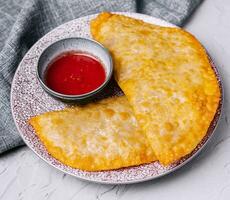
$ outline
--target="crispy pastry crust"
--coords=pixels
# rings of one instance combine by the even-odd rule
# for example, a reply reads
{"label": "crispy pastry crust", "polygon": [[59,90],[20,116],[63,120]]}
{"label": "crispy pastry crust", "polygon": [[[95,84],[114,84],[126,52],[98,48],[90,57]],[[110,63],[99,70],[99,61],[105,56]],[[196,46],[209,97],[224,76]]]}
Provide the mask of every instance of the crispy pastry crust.
{"label": "crispy pastry crust", "polygon": [[137,165],[154,161],[155,157],[146,137],[142,132],[125,97],[115,97],[103,100],[97,103],[93,103],[82,107],[69,108],[59,111],[50,112],[30,118],[29,122],[34,128],[36,133],[45,146],[48,152],[54,157],[65,164],[74,168],[91,171],[108,170]]}
{"label": "crispy pastry crust", "polygon": [[162,164],[167,165],[190,153],[195,148],[205,135],[216,112],[220,99],[220,89],[214,72],[210,64],[206,53],[204,49],[197,39],[189,33],[179,28],[162,27],[124,16],[108,13],[103,13],[98,15],[95,19],[91,21],[91,33],[94,39],[98,41],[108,48],[112,55],[115,63],[115,76],[119,85],[127,97],[137,119],[143,131],[147,136],[153,150],[157,158]]}

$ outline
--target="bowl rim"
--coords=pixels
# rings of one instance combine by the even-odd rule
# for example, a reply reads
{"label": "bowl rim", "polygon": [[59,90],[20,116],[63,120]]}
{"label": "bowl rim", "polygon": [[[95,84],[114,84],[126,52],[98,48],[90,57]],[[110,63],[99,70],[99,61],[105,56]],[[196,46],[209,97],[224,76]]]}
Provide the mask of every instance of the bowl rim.
{"label": "bowl rim", "polygon": [[[62,39],[58,40],[51,44],[42,51],[38,59],[36,69],[36,75],[42,87],[47,93],[59,98],[64,99],[70,100],[71,99],[82,99],[87,98],[94,95],[100,91],[108,84],[111,79],[113,72],[113,62],[110,52],[109,54],[109,50],[100,43],[92,39],[80,37],[69,37]],[[106,76],[105,80],[100,86],[93,90],[89,92],[77,95],[70,95],[57,92],[53,90],[49,87],[45,83],[39,73],[40,61],[43,54],[51,47],[57,43],[67,40],[71,40],[70,39],[80,40],[84,40],[88,42],[93,43],[100,47],[105,53],[109,60],[108,74]],[[92,56],[97,58],[93,53]]]}

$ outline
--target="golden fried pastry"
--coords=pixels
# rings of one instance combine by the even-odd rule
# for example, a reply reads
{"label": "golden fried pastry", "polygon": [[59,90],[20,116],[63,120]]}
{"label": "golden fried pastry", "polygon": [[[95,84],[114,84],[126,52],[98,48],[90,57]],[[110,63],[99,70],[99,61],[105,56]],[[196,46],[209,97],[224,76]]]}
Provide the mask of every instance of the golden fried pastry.
{"label": "golden fried pastry", "polygon": [[195,148],[205,135],[216,112],[220,98],[220,91],[217,80],[206,53],[204,49],[194,36],[179,28],[162,27],[124,16],[107,13],[102,13],[95,18],[91,23],[91,31],[93,38],[101,43],[108,48],[112,55],[115,63],[115,76],[118,83],[125,94],[143,131],[147,136],[157,158],[162,164],[167,165],[190,153]]}
{"label": "golden fried pastry", "polygon": [[130,166],[139,165],[144,163],[148,163],[155,160],[155,157],[151,148],[149,145],[145,135],[141,132],[131,108],[125,96],[120,97],[114,97],[80,107],[69,108],[59,111],[50,112],[31,118],[29,122],[34,128],[38,136],[45,146],[48,152],[54,157],[65,164],[74,168],[78,168],[84,170],[94,171],[114,169]]}

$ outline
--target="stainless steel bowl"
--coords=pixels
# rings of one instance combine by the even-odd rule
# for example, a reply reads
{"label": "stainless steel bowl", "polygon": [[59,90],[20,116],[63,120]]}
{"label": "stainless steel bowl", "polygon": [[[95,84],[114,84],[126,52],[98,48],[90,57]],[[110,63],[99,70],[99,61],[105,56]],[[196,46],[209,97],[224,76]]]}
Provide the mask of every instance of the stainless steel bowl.
{"label": "stainless steel bowl", "polygon": [[[107,49],[102,45],[96,41],[84,38],[65,38],[67,39],[60,40],[52,44],[43,51],[39,58],[37,66],[37,77],[43,88],[48,94],[61,100],[68,101],[75,101],[81,103],[83,103],[88,100],[92,98],[98,93],[107,85],[111,78],[113,71],[113,64],[112,59]],[[73,51],[85,53],[89,54],[97,58],[102,64],[105,70],[106,78],[103,84],[94,90],[90,92],[79,95],[68,95],[57,92],[48,87],[45,81],[45,74],[48,66],[51,61],[59,55],[68,51]]]}

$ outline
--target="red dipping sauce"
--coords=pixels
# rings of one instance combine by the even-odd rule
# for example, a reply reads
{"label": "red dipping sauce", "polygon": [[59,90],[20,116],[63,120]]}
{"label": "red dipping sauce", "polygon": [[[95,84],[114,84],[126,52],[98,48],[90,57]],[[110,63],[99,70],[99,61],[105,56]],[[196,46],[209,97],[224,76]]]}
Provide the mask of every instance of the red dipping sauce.
{"label": "red dipping sauce", "polygon": [[92,56],[84,53],[74,52],[67,52],[62,54],[53,60],[49,65],[46,72],[45,78],[47,86],[56,92],[68,95],[79,95],[87,93],[93,91],[104,83],[106,76],[104,68],[100,61]]}

